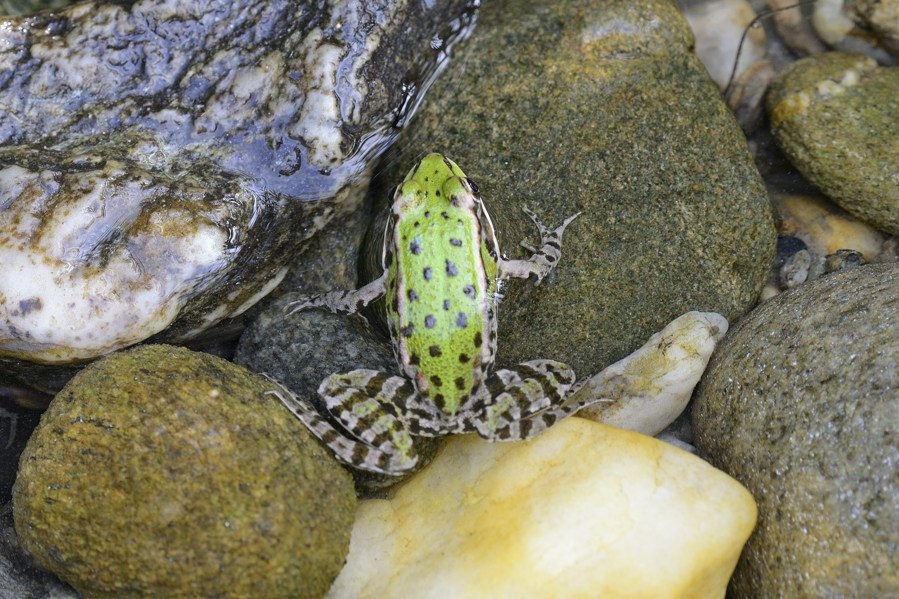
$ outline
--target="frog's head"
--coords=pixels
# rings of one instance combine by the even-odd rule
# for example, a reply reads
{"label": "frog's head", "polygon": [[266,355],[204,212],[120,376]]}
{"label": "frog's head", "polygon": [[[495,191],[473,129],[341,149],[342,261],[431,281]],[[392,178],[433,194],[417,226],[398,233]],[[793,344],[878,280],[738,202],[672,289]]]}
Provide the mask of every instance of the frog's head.
{"label": "frog's head", "polygon": [[392,198],[394,215],[408,213],[419,208],[442,208],[448,205],[463,209],[471,210],[476,206],[478,189],[475,183],[470,181],[456,163],[439,153],[431,153],[426,156],[414,167],[409,171],[402,184],[397,187]]}

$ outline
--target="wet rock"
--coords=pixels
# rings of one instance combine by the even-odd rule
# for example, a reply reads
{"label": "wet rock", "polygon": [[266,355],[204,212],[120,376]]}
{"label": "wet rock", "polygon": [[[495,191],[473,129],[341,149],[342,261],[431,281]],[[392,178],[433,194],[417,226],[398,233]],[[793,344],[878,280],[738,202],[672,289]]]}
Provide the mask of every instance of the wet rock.
{"label": "wet rock", "polygon": [[94,596],[245,597],[320,597],[343,564],[356,502],[351,480],[330,455],[274,397],[265,393],[273,384],[221,359],[169,346],[146,346],[95,362],[77,375],[53,401],[23,454],[13,496],[16,532],[22,545],[40,563],[86,595]]}
{"label": "wet rock", "polygon": [[849,10],[853,10],[861,22],[875,32],[882,43],[889,49],[893,56],[899,58],[899,6],[895,1],[875,2],[856,0],[849,3]]}
{"label": "wet rock", "polygon": [[[830,1],[817,1],[808,6],[809,18],[809,25],[821,40],[831,49],[853,54],[859,54],[868,56],[883,64],[896,64],[884,42],[889,40],[889,36],[882,36],[873,27],[869,17],[870,13],[864,5],[881,4],[881,1],[873,2],[863,0],[856,2],[849,0],[845,2],[829,0]],[[894,0],[887,0],[884,5],[892,4]]]}
{"label": "wet rock", "polygon": [[289,256],[334,215],[357,207],[370,162],[397,134],[393,124],[416,102],[406,83],[426,81],[450,40],[467,26],[466,0],[432,3],[385,2],[372,11],[361,2],[336,0],[310,5],[292,2],[146,2],[124,3],[83,2],[61,11],[5,20],[0,32],[0,259],[8,276],[0,280],[0,355],[48,363],[83,361],[165,332],[155,339],[182,342],[227,318],[239,315],[273,288],[283,275]]}
{"label": "wet rock", "polygon": [[772,63],[767,57],[767,41],[764,29],[758,26],[757,14],[746,0],[689,0],[678,3],[696,38],[695,49],[697,55],[725,95],[725,100],[737,119],[741,127],[747,134],[756,131],[761,124],[764,113],[764,94],[775,73]]}
{"label": "wet rock", "polygon": [[743,72],[753,64],[764,59],[766,55],[766,37],[763,28],[753,28],[747,29],[756,17],[756,13],[746,0],[689,0],[678,3],[696,39],[695,52],[711,76],[722,90],[727,86],[732,76],[738,80]]}
{"label": "wet rock", "polygon": [[808,5],[800,5],[792,0],[765,0],[766,8],[772,10],[771,19],[774,23],[778,36],[794,56],[803,56],[825,52],[828,48],[817,32],[812,17],[813,7]]}
{"label": "wet rock", "polygon": [[860,266],[866,263],[863,256],[860,252],[853,250],[840,250],[825,257],[824,268],[826,273],[831,273],[848,268],[852,268]]}
{"label": "wet rock", "polygon": [[693,417],[696,445],[707,459],[745,484],[759,504],[760,519],[735,572],[731,590],[736,597],[882,597],[899,595],[899,471],[896,467],[899,444],[896,427],[899,422],[899,309],[899,264],[879,264],[859,267],[828,275],[771,299],[735,325],[717,350],[696,393]]}
{"label": "wet rock", "polygon": [[[540,357],[568,362],[582,379],[630,353],[677,316],[691,310],[715,311],[732,320],[753,306],[774,256],[775,231],[765,190],[740,131],[713,81],[691,50],[692,35],[682,16],[669,2],[576,2],[550,3],[522,0],[485,4],[473,35],[456,47],[456,57],[411,120],[402,149],[380,181],[381,197],[406,174],[415,156],[440,148],[477,183],[495,224],[501,248],[512,258],[527,257],[517,244],[538,234],[520,208],[528,205],[549,226],[580,210],[585,212],[566,230],[560,266],[539,287],[528,281],[510,281],[499,314],[499,368]],[[375,243],[367,254],[381,256]]]}
{"label": "wet rock", "polygon": [[696,457],[652,438],[572,417],[532,440],[517,443],[488,443],[472,435],[453,437],[430,466],[386,498],[361,501],[346,565],[330,591],[329,598],[410,597],[621,597],[722,597],[727,581],[757,515],[752,497],[738,483]]}
{"label": "wet rock", "polygon": [[851,249],[861,252],[868,261],[874,261],[881,251],[887,236],[871,226],[856,219],[818,194],[810,193],[790,193],[776,190],[772,195],[773,204],[781,222],[781,234],[800,239],[811,252],[823,257],[842,249]]}
{"label": "wet rock", "polygon": [[899,234],[899,187],[894,179],[899,169],[899,118],[899,68],[878,67],[872,59],[841,53],[828,53],[796,61],[780,74],[768,95],[768,108],[777,142],[794,165],[810,182],[852,215],[888,233]]}
{"label": "wet rock", "polygon": [[[877,1],[865,0],[849,0],[841,4],[843,14],[853,26],[844,32],[844,36],[841,40],[856,40],[860,39],[865,43],[864,47],[856,41],[856,51],[862,52],[875,58],[883,64],[895,64],[899,56],[899,4],[894,0]],[[846,51],[851,51],[847,48],[840,47]]]}
{"label": "wet rock", "polygon": [[304,252],[291,262],[290,269],[282,282],[267,298],[271,302],[277,297],[294,291],[309,295],[327,292],[337,288],[356,288],[359,270],[358,260],[361,245],[371,218],[370,206],[366,204],[363,208],[329,222],[328,226],[312,239]]}

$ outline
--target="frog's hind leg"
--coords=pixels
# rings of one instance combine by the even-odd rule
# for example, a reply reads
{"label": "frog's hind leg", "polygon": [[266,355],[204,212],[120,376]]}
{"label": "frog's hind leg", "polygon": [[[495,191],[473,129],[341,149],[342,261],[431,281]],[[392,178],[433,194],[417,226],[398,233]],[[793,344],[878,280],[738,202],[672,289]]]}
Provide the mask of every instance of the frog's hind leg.
{"label": "frog's hind leg", "polygon": [[492,441],[525,439],[533,436],[575,410],[566,408],[563,403],[570,389],[575,382],[575,374],[571,368],[560,362],[549,360],[535,360],[519,364],[515,369],[499,369],[485,382],[489,397],[484,404],[466,416],[469,430],[477,431],[480,436]]}
{"label": "frog's hind leg", "polygon": [[287,314],[292,314],[299,311],[311,308],[322,307],[328,308],[332,313],[339,313],[354,314],[385,294],[387,281],[387,271],[385,270],[380,277],[359,289],[347,291],[337,291],[305,297],[287,304]]}
{"label": "frog's hind leg", "polygon": [[[380,449],[362,444],[358,441],[348,437],[326,420],[317,412],[278,383],[279,389],[268,390],[265,394],[277,397],[286,408],[315,436],[331,450],[337,459],[351,466],[375,472],[390,473],[387,469],[397,469],[396,465],[390,456]],[[414,462],[408,468],[414,467]]]}
{"label": "frog's hind leg", "polygon": [[503,279],[511,277],[524,278],[535,276],[538,283],[552,271],[558,263],[561,257],[561,245],[564,232],[568,225],[582,213],[579,212],[565,219],[561,225],[553,230],[546,228],[538,219],[535,213],[524,206],[523,211],[534,223],[538,229],[541,237],[540,247],[534,247],[522,241],[521,245],[533,253],[529,260],[510,260],[500,259],[497,265],[499,278]]}
{"label": "frog's hind leg", "polygon": [[414,386],[408,379],[369,369],[358,369],[351,371],[333,374],[323,380],[318,390],[329,412],[351,436],[359,441],[352,447],[351,453],[342,455],[342,459],[353,466],[388,474],[401,474],[413,468],[419,459],[413,443],[412,435],[433,436],[441,433],[438,422],[434,421],[431,414],[424,410]]}

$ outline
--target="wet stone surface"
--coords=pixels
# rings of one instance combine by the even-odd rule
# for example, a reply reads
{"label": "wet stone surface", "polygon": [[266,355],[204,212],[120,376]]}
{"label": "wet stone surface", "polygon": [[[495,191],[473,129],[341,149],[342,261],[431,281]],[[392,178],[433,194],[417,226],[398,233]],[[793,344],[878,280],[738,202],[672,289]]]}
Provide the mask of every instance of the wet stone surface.
{"label": "wet stone surface", "polygon": [[759,525],[747,545],[730,587],[736,597],[773,597],[894,596],[899,588],[899,472],[896,462],[899,451],[899,371],[895,368],[899,357],[899,264],[881,264],[857,267],[822,277],[772,298],[735,325],[714,356],[696,394],[693,417],[696,444],[704,457],[745,484],[759,504]]}
{"label": "wet stone surface", "polygon": [[860,56],[831,52],[798,60],[778,75],[768,95],[768,106],[776,141],[795,167],[823,193],[851,214],[881,230],[894,235],[899,234],[899,186],[895,180],[899,169],[899,72],[899,67],[880,67],[871,59]]}
{"label": "wet stone surface", "polygon": [[15,526],[20,544],[45,568],[53,572],[87,596],[243,597],[256,594],[267,597],[321,597],[343,564],[355,511],[355,497],[350,476],[284,407],[267,392],[274,385],[242,368],[209,355],[164,345],[147,345],[97,361],[78,374],[53,401],[23,454],[13,496]]}
{"label": "wet stone surface", "polygon": [[291,253],[338,212],[354,210],[367,179],[367,163],[396,135],[392,127],[409,99],[403,83],[428,71],[439,55],[430,46],[436,31],[445,41],[464,24],[465,1],[431,4],[387,2],[370,11],[355,1],[334,1],[311,6],[292,2],[138,2],[131,4],[82,3],[60,11],[6,19],[0,34],[0,257],[8,276],[0,282],[0,355],[48,363],[64,363],[89,359],[158,334],[156,339],[183,341],[248,308],[276,284]]}

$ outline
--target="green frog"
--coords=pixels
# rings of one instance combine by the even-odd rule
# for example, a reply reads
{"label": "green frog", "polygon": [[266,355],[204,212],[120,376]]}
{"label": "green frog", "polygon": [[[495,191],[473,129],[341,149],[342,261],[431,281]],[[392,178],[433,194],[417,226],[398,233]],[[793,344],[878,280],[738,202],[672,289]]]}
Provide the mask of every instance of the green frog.
{"label": "green frog", "polygon": [[514,368],[493,371],[497,342],[497,309],[501,282],[512,277],[542,280],[559,264],[564,229],[581,213],[574,214],[553,230],[544,227],[530,209],[523,209],[542,235],[539,248],[522,243],[533,255],[527,260],[508,260],[500,253],[494,227],[476,186],[451,159],[434,152],[424,157],[391,192],[391,208],[386,224],[381,260],[383,272],[377,279],[359,289],[307,297],[289,304],[289,313],[321,306],[337,313],[353,314],[384,296],[389,330],[397,364],[405,376],[397,376],[365,368],[329,375],[317,389],[328,410],[344,429],[339,431],[313,409],[296,398],[277,394],[289,409],[344,462],[356,468],[400,476],[415,467],[417,459],[412,437],[474,432],[491,441],[527,439],[583,406],[563,403],[576,381],[573,369],[560,362],[543,359],[527,361]]}

